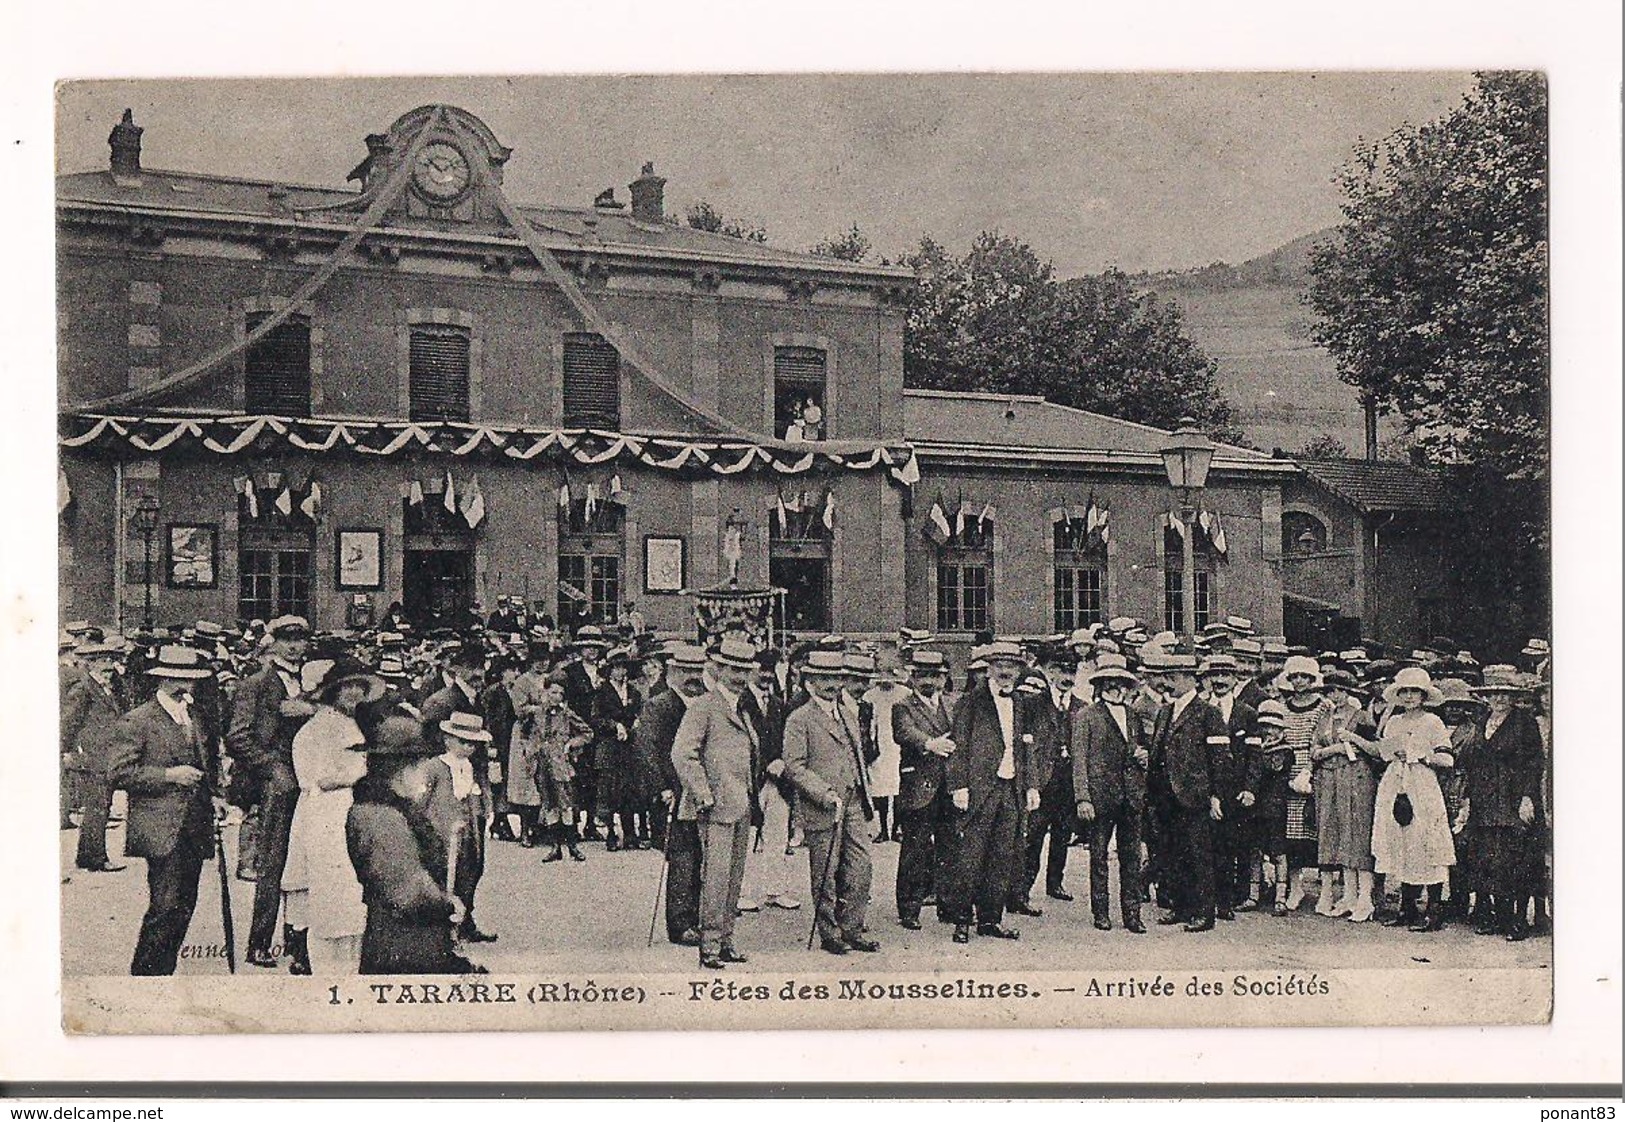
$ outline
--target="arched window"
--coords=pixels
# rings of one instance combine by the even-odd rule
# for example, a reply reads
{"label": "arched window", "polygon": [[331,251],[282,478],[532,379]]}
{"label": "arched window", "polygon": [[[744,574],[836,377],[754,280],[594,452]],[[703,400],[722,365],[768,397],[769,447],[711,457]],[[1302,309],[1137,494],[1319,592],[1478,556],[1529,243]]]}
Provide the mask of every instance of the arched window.
{"label": "arched window", "polygon": [[1314,515],[1303,511],[1284,511],[1282,517],[1282,555],[1287,556],[1306,556],[1325,552],[1328,545],[1328,529],[1324,522]]}

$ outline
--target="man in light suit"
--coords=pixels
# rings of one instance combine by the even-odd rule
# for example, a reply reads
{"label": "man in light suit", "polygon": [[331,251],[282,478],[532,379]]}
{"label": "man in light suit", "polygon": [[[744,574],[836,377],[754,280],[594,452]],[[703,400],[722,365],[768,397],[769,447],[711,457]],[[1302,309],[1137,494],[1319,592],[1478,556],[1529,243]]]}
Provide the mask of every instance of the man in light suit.
{"label": "man in light suit", "polygon": [[126,854],[147,860],[149,903],[140,928],[130,970],[135,976],[172,975],[195,908],[203,864],[213,853],[213,821],[224,809],[224,800],[216,794],[218,764],[190,710],[193,684],[213,674],[195,650],[172,645],[161,649],[156,662],[146,671],[159,684],[153,699],[124,716],[116,726],[110,749],[112,782],[127,791]]}
{"label": "man in light suit", "polygon": [[[292,739],[315,709],[301,694],[301,671],[311,628],[301,617],[284,616],[271,621],[266,630],[271,643],[265,667],[241,683],[234,698],[226,745],[236,767],[247,768],[254,778],[260,814],[257,878],[253,911],[245,960],[251,965],[268,968],[278,966],[271,947],[282,899],[280,884],[299,792],[292,761]],[[285,944],[292,930],[285,924]]]}
{"label": "man in light suit", "polygon": [[946,812],[945,761],[955,748],[950,733],[952,709],[942,692],[946,679],[946,665],[942,652],[916,649],[909,652],[911,694],[891,709],[892,735],[900,750],[900,782],[896,817],[902,834],[896,881],[896,902],[900,926],[910,930],[920,929],[920,912],[928,896],[937,892],[940,901],[947,894],[953,853],[952,824]]}
{"label": "man in light suit", "polygon": [[1150,753],[1148,784],[1153,795],[1161,797],[1166,812],[1171,911],[1157,922],[1166,925],[1184,923],[1187,932],[1209,931],[1214,927],[1217,907],[1213,835],[1215,825],[1224,819],[1222,788],[1230,767],[1230,733],[1218,711],[1197,696],[1196,658],[1186,653],[1165,653],[1153,660],[1164,681],[1164,693],[1170,698],[1157,714]]}
{"label": "man in light suit", "polygon": [[959,813],[961,829],[949,910],[955,924],[954,942],[968,943],[973,914],[978,935],[1006,939],[1017,939],[1020,933],[1001,924],[1010,881],[1017,871],[1027,816],[1040,805],[1032,734],[1022,727],[1022,706],[1013,693],[1025,661],[1021,649],[1014,643],[996,642],[972,652],[988,665],[986,682],[966,691],[955,708],[950,732],[956,748],[946,761],[946,779],[953,808]]}
{"label": "man in light suit", "polygon": [[725,638],[711,654],[714,683],[709,693],[692,701],[686,709],[672,748],[672,762],[683,790],[677,818],[696,823],[701,847],[700,932],[700,964],[711,970],[748,960],[734,946],[733,937],[753,818],[761,816],[756,800],[761,776],[758,735],[743,707],[742,697],[756,668],[754,648],[743,639]]}
{"label": "man in light suit", "polygon": [[1141,841],[1149,755],[1141,740],[1140,724],[1127,705],[1127,693],[1139,684],[1120,654],[1102,654],[1086,682],[1099,699],[1088,705],[1075,705],[1069,714],[1073,752],[1073,784],[1078,816],[1090,839],[1090,895],[1094,927],[1110,931],[1108,850],[1115,834],[1118,856],[1121,917],[1126,930],[1139,935],[1146,932],[1141,917]]}
{"label": "man in light suit", "polygon": [[802,671],[811,699],[785,720],[782,773],[798,792],[820,943],[825,952],[844,956],[850,950],[875,952],[880,944],[863,933],[872,880],[872,864],[868,848],[868,824],[876,817],[868,786],[868,766],[857,706],[842,696],[842,681],[850,672],[840,654],[814,650]]}

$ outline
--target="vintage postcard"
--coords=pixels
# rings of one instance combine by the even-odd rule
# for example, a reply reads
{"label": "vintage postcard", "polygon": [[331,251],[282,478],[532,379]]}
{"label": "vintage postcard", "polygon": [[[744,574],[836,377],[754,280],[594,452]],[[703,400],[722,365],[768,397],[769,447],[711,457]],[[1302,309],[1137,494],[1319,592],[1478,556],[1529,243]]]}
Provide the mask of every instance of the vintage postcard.
{"label": "vintage postcard", "polygon": [[59,87],[56,190],[63,1026],[84,1034],[503,1030],[1544,1025],[1553,1009],[1547,78],[1531,71],[1349,73],[957,74],[82,81]]}

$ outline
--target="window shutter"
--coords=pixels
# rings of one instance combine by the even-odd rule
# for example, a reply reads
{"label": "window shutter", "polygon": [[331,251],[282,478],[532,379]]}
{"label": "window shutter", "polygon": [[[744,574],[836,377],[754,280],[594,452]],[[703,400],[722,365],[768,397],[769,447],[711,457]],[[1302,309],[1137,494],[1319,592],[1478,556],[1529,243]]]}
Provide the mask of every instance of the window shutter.
{"label": "window shutter", "polygon": [[[247,413],[308,418],[310,414],[311,388],[311,362],[310,329],[307,323],[293,318],[279,325],[248,348],[245,360],[245,383],[244,406]],[[249,317],[247,329],[253,331],[268,316],[261,314]]]}
{"label": "window shutter", "polygon": [[414,421],[468,421],[470,416],[470,339],[467,331],[459,327],[413,327],[410,337],[409,370],[410,419]]}
{"label": "window shutter", "polygon": [[619,357],[614,347],[596,334],[569,334],[564,339],[563,401],[565,427],[590,427],[617,430],[621,427],[619,383]]}

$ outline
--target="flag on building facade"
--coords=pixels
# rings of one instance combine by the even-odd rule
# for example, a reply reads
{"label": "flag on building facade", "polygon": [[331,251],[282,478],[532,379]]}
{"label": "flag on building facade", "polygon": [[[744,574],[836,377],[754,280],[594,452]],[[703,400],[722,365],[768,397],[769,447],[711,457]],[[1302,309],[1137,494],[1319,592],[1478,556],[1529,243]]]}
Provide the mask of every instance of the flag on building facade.
{"label": "flag on building facade", "polygon": [[322,490],[319,482],[313,480],[309,482],[306,495],[299,504],[299,508],[306,517],[314,521],[320,512],[322,499]]}
{"label": "flag on building facade", "polygon": [[443,507],[448,514],[455,514],[458,510],[454,482],[449,467],[445,474],[443,492]]}
{"label": "flag on building facade", "polygon": [[471,529],[476,528],[483,520],[486,513],[483,495],[476,475],[465,488],[461,510],[461,514]]}

